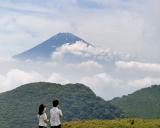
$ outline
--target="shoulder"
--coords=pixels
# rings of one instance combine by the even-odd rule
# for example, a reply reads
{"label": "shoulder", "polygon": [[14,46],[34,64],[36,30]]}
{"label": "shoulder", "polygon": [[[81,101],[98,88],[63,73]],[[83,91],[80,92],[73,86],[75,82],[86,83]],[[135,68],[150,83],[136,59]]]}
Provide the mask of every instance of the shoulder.
{"label": "shoulder", "polygon": [[47,119],[47,114],[46,113],[42,113],[44,114],[42,115],[44,119]]}
{"label": "shoulder", "polygon": [[46,116],[46,113],[43,113],[42,116]]}

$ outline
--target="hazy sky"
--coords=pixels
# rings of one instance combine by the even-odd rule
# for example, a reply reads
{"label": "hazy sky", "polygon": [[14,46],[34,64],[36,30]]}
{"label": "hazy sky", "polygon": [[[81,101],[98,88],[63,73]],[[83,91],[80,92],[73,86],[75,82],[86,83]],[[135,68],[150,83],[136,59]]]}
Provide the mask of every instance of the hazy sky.
{"label": "hazy sky", "polygon": [[160,4],[160,0],[44,0],[4,0],[0,0],[0,56],[11,56],[16,54],[24,50],[32,47],[45,40],[50,37],[59,32],[71,32],[75,34],[96,45],[114,49],[118,51],[127,52],[135,54],[143,58],[156,62],[160,60],[159,53],[159,45],[160,39],[158,34],[160,29],[160,22],[159,14],[160,10],[158,5]]}
{"label": "hazy sky", "polygon": [[[124,94],[126,94],[140,88],[148,86],[152,84],[160,83],[160,35],[159,37],[160,29],[160,7],[159,9],[160,1],[158,0],[4,0],[0,0],[0,63],[1,65],[0,80],[3,80],[4,87],[7,87],[2,91],[13,88],[12,85],[17,86],[17,85],[29,82],[42,80],[65,83],[74,81],[75,82],[82,82],[88,84],[95,90],[98,88],[97,94],[102,96],[107,99]],[[135,57],[137,60],[133,60],[125,61],[123,60],[115,62],[115,67],[114,72],[107,72],[104,67],[97,62],[90,60],[86,62],[83,62],[79,65],[68,65],[78,67],[77,72],[80,72],[84,68],[88,69],[92,65],[95,71],[88,70],[88,72],[80,78],[80,80],[69,78],[64,78],[66,73],[59,71],[51,73],[53,75],[46,74],[47,79],[40,75],[39,70],[36,66],[31,63],[32,67],[31,71],[27,72],[28,70],[22,66],[18,66],[22,64],[8,57],[10,57],[34,46],[40,43],[59,32],[70,32],[95,45],[104,49],[109,49],[113,51],[125,53]],[[20,76],[24,76],[26,80],[18,82],[21,78]],[[50,71],[50,67],[46,66],[46,71]],[[126,85],[121,87],[116,90],[118,85]],[[105,94],[104,90],[107,90],[109,94]],[[116,94],[111,94],[112,90],[114,90]],[[102,83],[99,89],[98,84]],[[13,75],[18,74],[22,74],[18,76]],[[123,75],[119,74],[123,71]],[[128,90],[133,87],[135,89]],[[78,76],[83,75],[79,73]],[[36,62],[41,66],[43,65]],[[109,84],[109,87],[105,86]]]}

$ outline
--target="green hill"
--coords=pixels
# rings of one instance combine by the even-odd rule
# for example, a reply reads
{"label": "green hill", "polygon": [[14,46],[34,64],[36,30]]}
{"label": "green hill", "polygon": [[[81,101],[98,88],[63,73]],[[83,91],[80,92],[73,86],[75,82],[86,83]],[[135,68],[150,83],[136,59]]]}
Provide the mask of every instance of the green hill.
{"label": "green hill", "polygon": [[160,120],[151,120],[135,119],[125,119],[121,120],[98,120],[82,121],[76,121],[64,123],[63,128],[160,128]]}
{"label": "green hill", "polygon": [[70,84],[64,85],[49,83],[45,83],[42,82],[38,83],[33,83],[24,85],[15,89],[11,91],[5,92],[0,94],[0,128],[23,128],[36,127],[38,122],[37,121],[37,114],[38,108],[41,103],[43,103],[47,105],[48,111],[52,106],[52,101],[55,99],[59,99],[61,103],[59,107],[63,110],[64,116],[64,121],[76,120],[87,119],[111,119],[116,118],[121,116],[121,112],[115,107],[101,98],[96,96],[91,89],[81,84]]}
{"label": "green hill", "polygon": [[125,96],[124,96],[120,98],[116,98],[111,101],[112,104],[118,107],[129,117],[133,117],[148,118],[160,118],[160,86],[156,85],[154,85],[154,86],[146,88],[140,90],[135,92],[132,94]]}

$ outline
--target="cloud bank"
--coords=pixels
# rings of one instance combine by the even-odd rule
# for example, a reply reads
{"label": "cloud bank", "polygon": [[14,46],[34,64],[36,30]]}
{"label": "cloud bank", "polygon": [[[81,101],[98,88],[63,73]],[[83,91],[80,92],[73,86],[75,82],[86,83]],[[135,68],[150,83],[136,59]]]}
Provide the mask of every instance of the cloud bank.
{"label": "cloud bank", "polygon": [[91,45],[89,45],[81,41],[77,41],[76,43],[72,44],[67,43],[58,48],[57,48],[55,52],[54,51],[52,57],[53,61],[55,58],[56,60],[60,59],[64,59],[65,55],[70,54],[71,54],[75,55],[79,57],[92,59],[95,60],[111,61],[122,60],[120,59],[126,60],[132,57],[131,56],[131,55],[118,52],[111,51],[110,49],[105,49],[97,47],[95,47]]}
{"label": "cloud bank", "polygon": [[[155,70],[146,67],[142,70],[139,69],[140,66],[130,65],[124,68],[124,64],[128,63],[128,61],[115,61],[116,65],[113,64],[112,66],[112,70],[106,70],[111,67],[105,63],[99,63],[99,61],[90,60],[82,61],[79,63],[74,63],[70,62],[66,63],[62,58],[62,61],[52,60],[48,62],[36,62],[32,61],[20,62],[16,60],[10,59],[1,59],[1,69],[3,64],[3,69],[0,74],[1,88],[0,92],[8,91],[15,88],[27,83],[38,82],[42,81],[46,82],[50,82],[63,84],[72,83],[82,83],[86,85],[92,89],[97,95],[102,97],[107,100],[120,96],[131,93],[139,89],[150,86],[154,84],[160,84],[160,76],[159,72],[155,72],[159,74],[154,75]],[[130,74],[129,69],[143,75],[138,76],[131,72]],[[144,70],[146,73],[146,68],[149,74],[144,73]],[[143,65],[146,63],[142,63]]]}
{"label": "cloud bank", "polygon": [[156,63],[145,63],[133,61],[128,62],[124,61],[118,61],[117,63],[116,61],[116,66],[119,68],[123,69],[136,70],[146,71],[155,72],[160,72],[160,64]]}

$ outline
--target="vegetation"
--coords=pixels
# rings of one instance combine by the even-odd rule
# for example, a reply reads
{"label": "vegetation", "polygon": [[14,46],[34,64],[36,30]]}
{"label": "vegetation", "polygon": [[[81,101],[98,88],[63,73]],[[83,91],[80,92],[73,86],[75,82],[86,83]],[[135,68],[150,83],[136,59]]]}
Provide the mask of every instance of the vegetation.
{"label": "vegetation", "polygon": [[151,120],[135,119],[123,119],[121,120],[92,120],[76,121],[68,122],[63,124],[63,128],[160,128],[160,119],[155,120]]}
{"label": "vegetation", "polygon": [[124,96],[120,98],[116,98],[111,101],[112,104],[118,107],[129,117],[149,118],[160,118],[160,86],[156,85],[153,85],[152,87],[145,88],[135,92],[135,93],[128,95],[129,96]]}
{"label": "vegetation", "polygon": [[[59,84],[39,82],[40,83],[33,83],[24,85],[15,89],[11,91],[5,92],[0,94],[0,128],[26,128],[30,127],[33,128],[37,127],[38,121],[36,117],[39,105],[43,103],[47,105],[48,111],[52,106],[52,102],[55,98],[60,100],[60,107],[63,111],[64,115],[63,122],[63,128],[124,128],[160,128],[160,111],[160,86],[156,85],[151,87],[142,89],[134,93],[120,98],[116,98],[110,101],[106,101],[101,98],[96,96],[94,92],[89,88],[84,85],[80,84],[68,84],[64,86]],[[119,119],[127,116],[130,118],[137,118],[135,119]],[[139,118],[158,118],[154,120],[148,119],[144,120]],[[65,122],[69,120],[71,122]],[[117,120],[110,120],[115,119]],[[82,121],[75,121],[80,120]]]}
{"label": "vegetation", "polygon": [[23,128],[36,127],[38,123],[37,118],[37,114],[39,105],[43,102],[46,106],[47,104],[48,111],[52,106],[52,102],[55,98],[60,100],[60,108],[63,110],[64,116],[63,120],[66,121],[76,120],[87,119],[113,119],[119,117],[121,117],[121,112],[115,107],[101,98],[96,96],[89,88],[81,84],[69,84],[64,86],[59,84],[47,83],[39,82],[41,83],[33,83],[25,85],[22,86],[11,91],[6,92],[0,94],[0,128]]}

